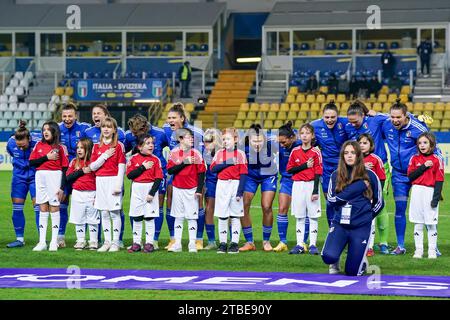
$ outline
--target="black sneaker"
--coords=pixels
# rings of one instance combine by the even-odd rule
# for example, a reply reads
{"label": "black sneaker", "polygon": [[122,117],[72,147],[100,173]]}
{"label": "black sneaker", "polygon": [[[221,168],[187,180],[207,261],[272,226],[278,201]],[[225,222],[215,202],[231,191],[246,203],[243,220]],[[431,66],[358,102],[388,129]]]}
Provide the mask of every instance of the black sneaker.
{"label": "black sneaker", "polygon": [[230,254],[235,254],[239,253],[239,248],[237,243],[231,242],[229,247],[228,252]]}
{"label": "black sneaker", "polygon": [[218,248],[217,253],[221,254],[222,253],[227,253],[227,244],[225,243],[220,243],[220,244]]}

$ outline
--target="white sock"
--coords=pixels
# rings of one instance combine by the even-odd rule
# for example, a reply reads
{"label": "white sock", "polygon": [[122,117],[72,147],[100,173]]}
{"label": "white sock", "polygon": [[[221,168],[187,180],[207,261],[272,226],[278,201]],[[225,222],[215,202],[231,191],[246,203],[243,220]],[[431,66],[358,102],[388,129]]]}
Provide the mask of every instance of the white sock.
{"label": "white sock", "polygon": [[228,229],[228,219],[219,219],[218,222],[218,227],[219,239],[220,243],[227,243]]}
{"label": "white sock", "polygon": [[232,229],[231,227],[232,235],[231,241],[235,243],[239,243],[240,233],[241,229],[241,225],[240,218],[231,218],[231,223]]}
{"label": "white sock", "polygon": [[101,220],[104,236],[104,243],[108,242],[111,243],[111,219],[109,211],[103,210],[105,211],[101,211],[101,216],[102,222]]}
{"label": "white sock", "polygon": [[153,244],[155,231],[155,219],[153,218],[150,220],[144,220],[145,222],[145,227],[146,243],[150,243]]}
{"label": "white sock", "polygon": [[306,218],[297,218],[296,221],[296,233],[297,245],[302,246],[303,246],[303,243],[305,231],[305,224]]}
{"label": "white sock", "polygon": [[437,242],[437,225],[427,225],[428,246],[428,251],[431,252],[436,252]]}
{"label": "white sock", "polygon": [[58,211],[56,212],[54,212],[50,213],[52,226],[52,234],[51,241],[53,242],[57,242],[59,229],[60,223],[60,212]]}
{"label": "white sock", "polygon": [[39,218],[39,242],[41,243],[45,243],[46,241],[46,237],[48,222],[49,212],[44,212],[40,211]]}
{"label": "white sock", "polygon": [[140,221],[133,220],[133,243],[137,243],[137,244],[141,245],[142,232],[143,226],[143,222],[142,220]]}
{"label": "white sock", "polygon": [[196,238],[197,234],[197,220],[195,219],[189,219],[188,221],[189,239],[190,244],[191,242],[195,243]]}
{"label": "white sock", "polygon": [[310,222],[310,245],[316,246],[317,239],[318,235],[318,219],[316,218],[309,218]]}
{"label": "white sock", "polygon": [[97,242],[98,240],[98,225],[94,224],[89,224],[89,233],[90,241],[94,241]]}
{"label": "white sock", "polygon": [[85,224],[77,224],[75,228],[76,232],[77,243],[78,242],[84,242],[85,240]]}
{"label": "white sock", "polygon": [[183,231],[184,218],[175,218],[174,227],[174,232],[175,244],[180,245],[181,245],[181,242]]}
{"label": "white sock", "polygon": [[423,252],[423,224],[415,224],[414,229],[414,235],[415,247],[417,251],[419,251]]}
{"label": "white sock", "polygon": [[16,237],[16,240],[23,242],[24,242],[24,237]]}
{"label": "white sock", "polygon": [[110,212],[113,225],[113,244],[114,242],[117,246],[119,243],[120,239],[121,221],[120,214],[120,210],[115,210]]}
{"label": "white sock", "polygon": [[370,235],[369,238],[369,248],[372,249],[373,249],[375,236],[375,231],[376,233],[375,229],[376,229],[375,223],[375,219],[372,220]]}

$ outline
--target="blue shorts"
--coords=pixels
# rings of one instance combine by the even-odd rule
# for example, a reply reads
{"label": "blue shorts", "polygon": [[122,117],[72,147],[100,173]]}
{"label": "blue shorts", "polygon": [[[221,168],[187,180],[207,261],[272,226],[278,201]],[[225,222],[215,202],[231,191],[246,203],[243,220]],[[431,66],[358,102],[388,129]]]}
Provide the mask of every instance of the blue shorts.
{"label": "blue shorts", "polygon": [[249,176],[247,176],[247,178],[246,183],[244,188],[244,192],[256,193],[257,190],[259,185],[261,185],[261,192],[271,191],[276,192],[277,186],[277,176],[273,175],[274,176],[268,176],[261,178],[256,178]]}
{"label": "blue shorts", "polygon": [[32,199],[36,197],[36,191],[34,175],[33,177],[29,179],[25,179],[13,176],[12,180],[11,189],[11,198],[26,199],[27,197],[28,192],[29,192]]}
{"label": "blue shorts", "polygon": [[216,196],[216,190],[217,180],[218,179],[214,180],[207,179],[205,182],[205,197],[208,198],[215,198]]}
{"label": "blue shorts", "polygon": [[392,171],[392,175],[391,179],[392,183],[394,199],[403,201],[407,201],[407,200],[411,186],[411,184],[406,174],[400,172],[393,169]]}
{"label": "blue shorts", "polygon": [[329,193],[328,192],[328,190],[330,178],[333,172],[337,169],[337,165],[333,166],[334,165],[325,165],[324,163],[323,167],[322,182],[322,189],[325,194]]}
{"label": "blue shorts", "polygon": [[159,195],[164,194],[166,193],[167,183],[167,171],[165,170],[163,170],[163,179],[159,187],[159,191],[158,189]]}
{"label": "blue shorts", "polygon": [[286,194],[290,196],[292,195],[292,191],[293,181],[291,178],[285,177],[282,176],[280,180],[280,188],[279,193],[281,193]]}

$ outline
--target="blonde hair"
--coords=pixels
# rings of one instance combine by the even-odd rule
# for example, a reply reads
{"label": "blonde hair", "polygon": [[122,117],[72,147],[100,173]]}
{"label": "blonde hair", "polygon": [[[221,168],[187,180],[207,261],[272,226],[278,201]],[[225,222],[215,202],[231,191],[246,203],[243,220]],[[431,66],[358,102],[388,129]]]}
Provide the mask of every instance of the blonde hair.
{"label": "blonde hair", "polygon": [[[117,123],[115,119],[111,117],[106,117],[101,123],[100,128],[107,127],[115,129],[113,133],[111,147],[115,147],[117,145],[118,141],[118,127]],[[101,131],[100,140],[100,146],[103,146],[103,134]]]}
{"label": "blonde hair", "polygon": [[219,149],[222,148],[222,143],[221,134],[220,130],[219,130],[215,128],[209,128],[205,131],[204,136],[204,142],[208,142],[213,143],[217,148],[215,149]]}

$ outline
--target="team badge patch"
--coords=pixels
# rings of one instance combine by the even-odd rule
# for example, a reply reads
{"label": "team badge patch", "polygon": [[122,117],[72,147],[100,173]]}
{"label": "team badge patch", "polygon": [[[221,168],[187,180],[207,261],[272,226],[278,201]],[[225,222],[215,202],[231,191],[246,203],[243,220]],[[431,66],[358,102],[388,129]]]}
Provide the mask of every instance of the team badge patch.
{"label": "team badge patch", "polygon": [[406,137],[409,137],[407,138],[411,137],[411,132],[409,129],[406,133]]}

